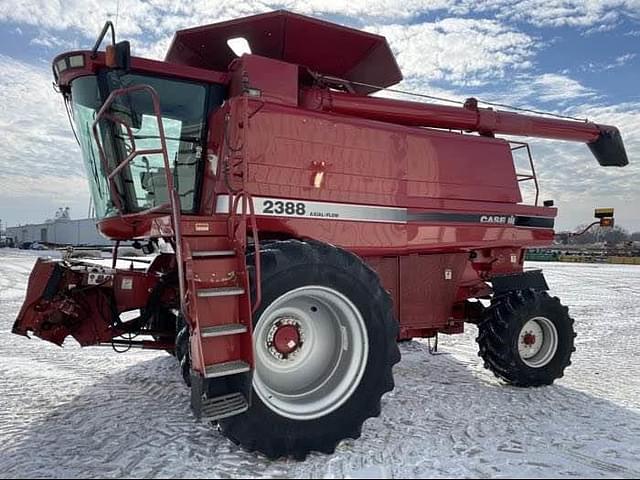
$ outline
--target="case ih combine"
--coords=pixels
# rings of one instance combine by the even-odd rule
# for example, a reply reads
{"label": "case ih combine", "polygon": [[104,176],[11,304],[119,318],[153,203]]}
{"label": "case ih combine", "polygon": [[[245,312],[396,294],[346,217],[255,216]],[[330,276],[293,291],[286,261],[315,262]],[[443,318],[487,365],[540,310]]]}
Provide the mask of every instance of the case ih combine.
{"label": "case ih combine", "polygon": [[[516,173],[512,151],[515,146],[495,135],[522,135],[586,143],[602,166],[625,166],[627,158],[619,131],[611,126],[480,108],[474,99],[456,107],[369,96],[375,91],[394,85],[403,78],[385,38],[287,12],[276,12],[177,32],[164,62],[130,57],[126,41],[97,52],[108,26],[92,51],[75,51],[58,56],[53,63],[55,82],[72,113],[103,235],[116,242],[112,269],[81,260],[38,260],[31,276],[26,301],[12,330],[17,334],[33,334],[59,345],[70,335],[82,345],[109,345],[163,349],[174,351],[192,393],[192,407],[197,417],[217,422],[222,432],[236,443],[271,457],[290,456],[303,459],[309,451],[332,452],[342,439],[359,437],[364,420],[379,414],[381,396],[394,388],[392,367],[400,360],[397,340],[462,333],[465,322],[479,325],[479,351],[486,367],[509,384],[528,387],[552,384],[570,363],[575,333],[567,308],[550,295],[541,271],[523,271],[524,249],[551,244],[556,208],[523,203],[519,184],[536,176]],[[156,255],[147,268],[116,268],[119,241],[131,241]],[[253,52],[236,57],[226,42],[245,38]],[[146,335],[149,341],[134,341],[134,335]]]}

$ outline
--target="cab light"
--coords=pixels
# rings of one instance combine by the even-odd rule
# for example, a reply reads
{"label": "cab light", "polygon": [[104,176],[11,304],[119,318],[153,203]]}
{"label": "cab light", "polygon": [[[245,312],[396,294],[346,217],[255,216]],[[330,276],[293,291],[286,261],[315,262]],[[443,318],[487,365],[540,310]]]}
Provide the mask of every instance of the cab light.
{"label": "cab light", "polygon": [[56,62],[56,67],[58,74],[62,73],[64,71],[68,68],[67,66],[66,59],[62,59]]}
{"label": "cab light", "polygon": [[73,55],[75,56],[68,57],[69,67],[72,68],[79,68],[84,67],[85,63],[84,62],[84,55]]}

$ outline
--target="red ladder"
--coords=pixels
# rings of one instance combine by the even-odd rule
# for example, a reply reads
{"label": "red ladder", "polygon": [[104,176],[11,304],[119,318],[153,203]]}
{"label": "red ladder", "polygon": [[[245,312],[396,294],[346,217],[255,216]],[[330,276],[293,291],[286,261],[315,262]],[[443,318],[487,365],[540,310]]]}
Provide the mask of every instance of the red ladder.
{"label": "red ladder", "polygon": [[[239,189],[229,185],[230,202],[228,216],[225,222],[218,222],[212,231],[206,222],[194,222],[194,229],[185,230],[182,246],[185,260],[185,271],[187,283],[187,313],[192,328],[190,340],[192,369],[192,407],[197,416],[209,420],[217,420],[244,412],[249,408],[251,397],[253,362],[252,314],[259,306],[261,298],[260,258],[258,233],[252,197],[243,187],[247,168],[243,153],[246,145],[246,128],[240,127],[240,148],[228,148],[222,162],[230,166],[226,173],[232,176],[236,182],[240,182]],[[251,283],[248,272],[245,254],[247,243],[247,222],[249,218],[255,251],[255,300],[253,306],[251,300]],[[248,124],[247,97],[229,102],[244,126]]]}
{"label": "red ladder", "polygon": [[[149,85],[137,85],[113,91],[98,113],[93,125],[93,131],[112,194],[112,198],[120,216],[124,218],[169,210],[179,278],[181,312],[190,328],[190,352],[192,375],[192,406],[197,416],[209,420],[217,420],[244,412],[249,408],[253,364],[252,313],[260,301],[260,268],[259,249],[256,247],[256,301],[253,309],[251,304],[250,285],[245,256],[247,221],[249,215],[255,247],[259,244],[252,197],[242,189],[232,192],[228,219],[221,221],[210,217],[182,216],[180,203],[169,161],[158,95]],[[114,179],[138,155],[162,154],[167,184],[169,202],[132,215],[121,214],[123,207]],[[107,112],[116,98],[143,90],[151,96],[158,127],[160,148],[137,150],[131,126]],[[111,171],[99,134],[98,125],[103,117],[126,128],[131,146],[131,153]],[[241,168],[241,174],[235,176],[243,181],[245,167],[241,149],[233,151],[235,169]],[[243,101],[244,113],[241,118],[246,118],[246,101]]]}

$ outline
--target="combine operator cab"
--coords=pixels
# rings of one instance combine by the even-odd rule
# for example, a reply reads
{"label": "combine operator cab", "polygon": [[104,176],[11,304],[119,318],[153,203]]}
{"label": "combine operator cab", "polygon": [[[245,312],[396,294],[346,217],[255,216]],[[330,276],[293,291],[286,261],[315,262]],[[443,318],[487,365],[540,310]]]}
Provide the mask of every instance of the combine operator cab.
{"label": "combine operator cab", "polygon": [[[541,270],[524,270],[524,249],[552,244],[556,211],[551,202],[524,204],[519,184],[536,176],[516,173],[512,151],[529,147],[499,138],[499,134],[538,137],[586,143],[601,166],[625,166],[628,162],[620,132],[612,126],[482,108],[474,98],[456,107],[377,97],[370,94],[398,83],[403,77],[384,37],[282,11],[179,31],[163,62],[130,57],[126,41],[99,51],[108,23],[93,50],[65,53],[54,60],[54,78],[72,116],[102,234],[115,241],[113,261],[38,259],[31,276],[25,302],[12,330],[19,335],[35,335],[61,346],[70,335],[83,346],[135,347],[166,350],[176,356],[182,376],[191,389],[191,404],[196,417],[217,422],[224,434],[243,446],[270,456],[303,458],[311,451],[332,452],[343,438],[358,438],[365,420],[380,413],[380,398],[393,388],[392,368],[400,359],[397,341],[463,332],[466,323],[477,324],[480,355],[486,367],[508,384],[525,387],[548,385],[564,374],[574,348],[573,320],[558,299],[550,296]],[[141,261],[117,258],[121,241],[128,241],[152,254]],[[253,52],[235,56],[227,43],[241,37]],[[610,211],[601,211],[602,221],[612,222]]]}
{"label": "combine operator cab", "polygon": [[[172,175],[176,185],[182,212],[193,213],[197,212],[199,194],[204,165],[202,154],[205,148],[207,115],[212,108],[219,107],[223,102],[224,87],[220,85],[185,81],[120,71],[106,70],[72,80],[70,98],[74,119],[98,217],[103,218],[119,213],[132,214],[167,206],[169,199],[163,149],[165,143]],[[161,112],[154,108],[154,94],[161,99]],[[109,104],[104,104],[113,92],[117,92]],[[135,89],[142,86],[150,86],[154,93],[147,89]],[[135,152],[136,156],[126,160]]]}
{"label": "combine operator cab", "polygon": [[[173,177],[180,203],[180,210],[185,213],[197,213],[204,168],[203,153],[206,149],[208,117],[224,102],[225,86],[219,83],[194,79],[183,79],[165,75],[161,62],[133,62],[134,67],[126,70],[108,67],[102,63],[104,56],[85,53],[74,53],[56,58],[54,65],[58,85],[71,108],[76,132],[82,152],[98,219],[119,215],[129,215],[147,211],[161,210],[169,204],[168,174]],[[167,172],[165,166],[165,153],[171,170]]]}

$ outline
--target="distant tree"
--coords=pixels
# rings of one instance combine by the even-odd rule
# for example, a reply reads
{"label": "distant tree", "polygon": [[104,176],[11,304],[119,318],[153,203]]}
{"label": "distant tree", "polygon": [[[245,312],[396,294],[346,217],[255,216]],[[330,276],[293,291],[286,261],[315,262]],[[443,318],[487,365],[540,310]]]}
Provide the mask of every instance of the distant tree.
{"label": "distant tree", "polygon": [[632,241],[640,241],[640,232],[635,232],[631,234],[630,239]]}
{"label": "distant tree", "polygon": [[625,229],[617,226],[611,229],[604,229],[603,236],[604,240],[609,244],[614,245],[618,245],[629,240],[630,238],[629,232]]}
{"label": "distant tree", "polygon": [[[595,226],[583,234],[578,236],[570,236],[568,240],[568,244],[579,245],[585,245],[603,242],[614,246],[631,239],[631,237],[627,230],[622,227],[618,226],[611,228],[603,228]],[[581,232],[588,226],[583,224],[576,227],[575,232]]]}
{"label": "distant tree", "polygon": [[[568,244],[579,245],[584,245],[591,244],[595,243],[599,241],[598,235],[597,228],[592,228],[581,235],[577,236],[570,236],[568,240]],[[587,228],[587,224],[581,224],[575,228],[574,232],[582,232]]]}

